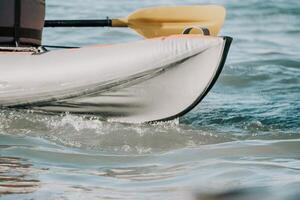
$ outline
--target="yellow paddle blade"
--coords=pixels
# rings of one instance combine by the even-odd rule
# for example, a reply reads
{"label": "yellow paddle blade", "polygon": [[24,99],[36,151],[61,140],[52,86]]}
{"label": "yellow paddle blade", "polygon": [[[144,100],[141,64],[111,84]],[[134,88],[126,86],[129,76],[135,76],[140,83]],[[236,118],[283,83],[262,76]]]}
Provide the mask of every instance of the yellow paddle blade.
{"label": "yellow paddle blade", "polygon": [[129,15],[127,19],[120,19],[112,21],[112,26],[117,27],[122,27],[127,26],[133,29],[140,34],[147,38],[150,38],[162,36],[166,36],[176,34],[181,34],[186,28],[195,27],[206,28],[210,31],[210,35],[217,36],[224,22],[226,13],[224,7],[215,5],[197,5],[193,6],[181,6],[163,7],[147,8],[138,10],[130,15]]}

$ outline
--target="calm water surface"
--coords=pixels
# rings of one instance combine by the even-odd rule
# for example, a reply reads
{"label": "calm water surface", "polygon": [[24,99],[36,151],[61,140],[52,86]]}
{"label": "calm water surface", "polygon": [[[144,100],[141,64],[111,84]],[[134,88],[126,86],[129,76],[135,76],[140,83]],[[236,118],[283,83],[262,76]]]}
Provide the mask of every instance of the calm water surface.
{"label": "calm water surface", "polygon": [[[163,0],[158,1],[138,0],[107,1],[101,0],[72,1],[48,0],[47,19],[103,18],[107,16],[116,17],[123,17],[138,8],[156,5],[208,3],[223,4],[228,10],[228,16],[222,34],[232,36],[234,41],[225,69],[214,88],[199,106],[183,118],[167,123],[132,125],[105,122],[96,118],[90,119],[70,114],[51,116],[34,114],[30,112],[7,110],[0,110],[0,199],[185,199],[289,199],[293,200],[300,199],[300,45],[300,0],[241,1]],[[82,45],[98,43],[116,43],[142,39],[132,31],[120,28],[78,29],[61,29],[45,29],[44,43],[50,45]]]}

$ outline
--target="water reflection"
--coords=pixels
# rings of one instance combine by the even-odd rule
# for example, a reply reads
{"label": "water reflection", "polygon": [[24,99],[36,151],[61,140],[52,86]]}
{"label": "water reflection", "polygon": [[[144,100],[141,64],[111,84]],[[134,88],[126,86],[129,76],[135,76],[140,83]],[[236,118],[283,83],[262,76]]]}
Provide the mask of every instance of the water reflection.
{"label": "water reflection", "polygon": [[[13,194],[22,194],[31,193],[35,191],[39,188],[40,185],[40,181],[33,178],[33,176],[36,170],[34,168],[32,164],[27,163],[27,160],[16,157],[4,157],[0,156],[0,198],[2,195]],[[0,149],[4,147],[4,145],[1,145]]]}

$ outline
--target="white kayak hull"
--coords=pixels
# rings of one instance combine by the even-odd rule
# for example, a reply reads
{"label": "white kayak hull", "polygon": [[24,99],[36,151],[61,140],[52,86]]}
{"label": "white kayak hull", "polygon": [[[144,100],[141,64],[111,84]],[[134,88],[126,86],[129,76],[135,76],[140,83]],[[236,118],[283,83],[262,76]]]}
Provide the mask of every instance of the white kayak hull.
{"label": "white kayak hull", "polygon": [[50,112],[64,112],[99,115],[109,120],[132,123],[167,120],[171,120],[187,113],[201,101],[215,83],[224,65],[231,41],[230,37],[214,37],[185,35],[151,39],[131,43],[106,46],[94,46],[77,49],[52,51],[38,55],[33,55],[26,53],[0,53],[0,107],[7,107],[22,108]]}

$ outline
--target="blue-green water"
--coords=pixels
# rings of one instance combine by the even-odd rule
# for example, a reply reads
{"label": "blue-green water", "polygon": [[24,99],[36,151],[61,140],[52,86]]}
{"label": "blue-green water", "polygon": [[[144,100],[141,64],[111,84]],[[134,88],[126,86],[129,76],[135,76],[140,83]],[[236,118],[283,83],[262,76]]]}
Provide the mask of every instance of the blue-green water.
{"label": "blue-green water", "polygon": [[[4,110],[0,111],[0,199],[168,199],[300,199],[300,18],[300,1],[295,0],[245,1],[228,0],[224,1],[180,0],[167,0],[155,1],[141,0],[103,1],[90,0],[82,1],[76,0],[68,1],[52,0],[47,2],[47,19],[57,19],[120,17],[126,16],[137,8],[158,5],[213,3],[223,4],[228,9],[228,16],[222,34],[232,36],[234,40],[225,68],[213,90],[198,107],[181,119],[168,123],[133,125],[106,122],[95,119],[87,119],[75,115],[49,116],[20,111]],[[141,39],[133,32],[126,29],[46,29],[44,35],[44,43],[52,45],[81,45],[99,43],[117,43]]]}

